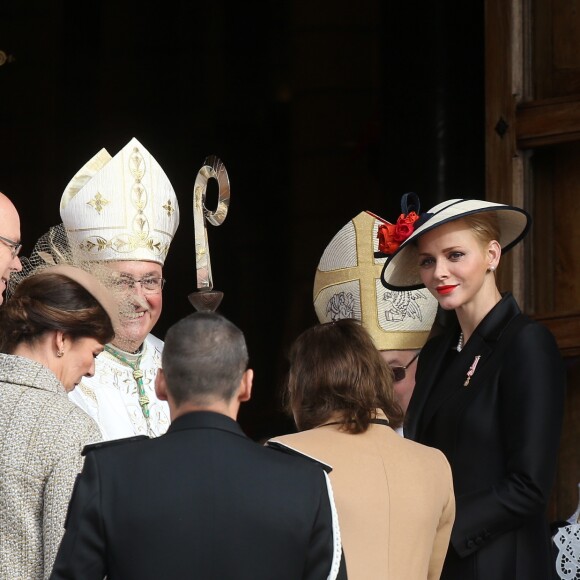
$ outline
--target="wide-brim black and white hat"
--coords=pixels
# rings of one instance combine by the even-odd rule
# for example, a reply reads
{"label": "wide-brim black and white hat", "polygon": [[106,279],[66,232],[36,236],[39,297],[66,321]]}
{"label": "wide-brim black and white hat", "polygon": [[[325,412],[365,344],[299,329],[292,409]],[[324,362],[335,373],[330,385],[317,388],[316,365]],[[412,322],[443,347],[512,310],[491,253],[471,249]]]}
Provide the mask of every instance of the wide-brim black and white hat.
{"label": "wide-brim black and white hat", "polygon": [[498,240],[504,253],[508,251],[524,238],[531,226],[531,216],[523,209],[508,205],[473,199],[453,199],[442,202],[420,216],[414,225],[414,231],[385,262],[381,275],[381,282],[387,288],[393,290],[405,290],[418,289],[424,287],[419,274],[417,239],[422,235],[446,223],[460,219],[467,216],[485,212],[495,212],[497,216],[500,234]]}

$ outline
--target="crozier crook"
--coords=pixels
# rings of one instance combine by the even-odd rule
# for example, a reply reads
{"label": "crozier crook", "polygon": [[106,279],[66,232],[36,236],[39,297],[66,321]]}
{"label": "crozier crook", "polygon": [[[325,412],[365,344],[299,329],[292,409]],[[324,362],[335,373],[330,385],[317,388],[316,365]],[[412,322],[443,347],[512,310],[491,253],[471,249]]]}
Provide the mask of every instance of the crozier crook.
{"label": "crozier crook", "polygon": [[[206,221],[215,226],[221,225],[226,217],[229,205],[230,193],[230,186],[227,172],[221,160],[215,156],[208,156],[196,177],[193,194],[193,210],[195,245],[196,275],[196,291],[190,293],[188,297],[191,304],[199,311],[216,311],[223,297],[223,292],[214,290],[209,249]],[[211,211],[205,206],[208,180],[214,178],[218,185],[218,202],[215,211]]]}

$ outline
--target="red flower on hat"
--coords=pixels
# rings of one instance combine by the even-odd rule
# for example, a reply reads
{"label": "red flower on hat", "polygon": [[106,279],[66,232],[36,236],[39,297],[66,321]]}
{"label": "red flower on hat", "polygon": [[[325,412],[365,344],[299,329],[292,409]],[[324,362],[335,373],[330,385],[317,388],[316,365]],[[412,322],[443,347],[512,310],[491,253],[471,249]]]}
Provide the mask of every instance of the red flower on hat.
{"label": "red flower on hat", "polygon": [[379,226],[377,236],[379,240],[379,248],[380,252],[391,256],[399,247],[414,231],[414,222],[420,218],[416,212],[412,211],[407,214],[401,214],[397,220],[396,224],[383,224]]}

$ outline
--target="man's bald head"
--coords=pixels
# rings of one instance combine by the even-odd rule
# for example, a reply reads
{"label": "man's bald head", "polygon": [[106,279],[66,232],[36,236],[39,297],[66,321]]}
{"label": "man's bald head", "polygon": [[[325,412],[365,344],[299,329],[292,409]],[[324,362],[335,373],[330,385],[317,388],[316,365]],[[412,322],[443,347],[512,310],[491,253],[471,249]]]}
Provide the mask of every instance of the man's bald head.
{"label": "man's bald head", "polygon": [[20,244],[21,236],[19,215],[14,205],[6,195],[0,192],[0,275],[1,279],[0,286],[0,305],[3,301],[3,295],[10,276],[13,271],[19,271],[23,268],[17,255],[15,255],[15,245]]}

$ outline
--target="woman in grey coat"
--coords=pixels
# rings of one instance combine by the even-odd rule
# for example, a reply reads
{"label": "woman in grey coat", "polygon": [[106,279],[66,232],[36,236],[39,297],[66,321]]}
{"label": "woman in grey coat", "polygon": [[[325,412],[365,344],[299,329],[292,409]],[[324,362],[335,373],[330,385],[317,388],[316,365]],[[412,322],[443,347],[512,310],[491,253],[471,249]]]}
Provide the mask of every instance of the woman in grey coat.
{"label": "woman in grey coat", "polygon": [[67,395],[83,377],[94,374],[94,359],[114,335],[115,305],[107,290],[90,274],[73,266],[59,265],[47,268],[23,280],[0,311],[0,491],[0,578],[25,578],[30,580],[48,578],[64,529],[64,523],[74,481],[82,466],[81,451],[86,444],[101,440],[100,431],[94,421],[68,399]]}

